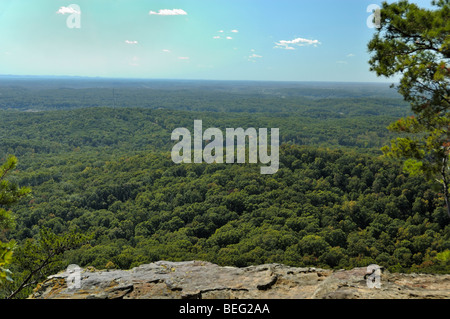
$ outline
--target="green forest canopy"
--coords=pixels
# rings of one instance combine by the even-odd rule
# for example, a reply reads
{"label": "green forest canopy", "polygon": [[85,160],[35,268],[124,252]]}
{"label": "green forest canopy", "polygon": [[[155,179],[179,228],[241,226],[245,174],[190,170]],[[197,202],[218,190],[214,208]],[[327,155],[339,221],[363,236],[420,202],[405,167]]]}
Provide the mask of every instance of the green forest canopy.
{"label": "green forest canopy", "polygon": [[[385,127],[395,119],[408,114],[408,105],[381,85],[323,85],[303,84],[174,82],[173,88],[170,82],[141,83],[144,88],[132,85],[75,81],[72,88],[58,87],[63,83],[51,79],[34,84],[28,79],[11,84],[0,82],[0,160],[12,153],[19,158],[19,167],[11,176],[12,181],[32,187],[34,197],[14,206],[17,227],[5,235],[19,243],[37,236],[42,226],[60,234],[73,230],[93,234],[93,239],[81,248],[65,252],[65,264],[124,269],[159,260],[206,260],[222,265],[243,266],[274,262],[297,266],[317,266],[327,268],[349,268],[377,263],[394,271],[449,272],[450,228],[441,197],[422,177],[411,177],[403,172],[400,165],[381,157],[380,148],[394,136]],[[194,119],[202,119],[205,127],[280,127],[281,142],[280,169],[276,175],[259,175],[259,165],[202,164],[174,165],[170,159],[170,132],[177,127],[192,127]],[[114,89],[115,101],[104,97]],[[20,275],[20,265],[12,265],[13,272]]]}

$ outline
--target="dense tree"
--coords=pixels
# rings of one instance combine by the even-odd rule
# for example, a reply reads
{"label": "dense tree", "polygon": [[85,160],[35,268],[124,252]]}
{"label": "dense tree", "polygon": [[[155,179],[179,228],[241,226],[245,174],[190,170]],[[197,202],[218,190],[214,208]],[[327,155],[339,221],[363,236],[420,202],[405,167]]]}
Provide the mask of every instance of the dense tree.
{"label": "dense tree", "polygon": [[[56,235],[49,228],[42,227],[39,232],[39,236],[37,240],[27,239],[23,245],[19,246],[15,254],[13,261],[21,272],[16,281],[6,288],[12,291],[7,298],[10,299],[16,298],[18,294],[21,294],[24,289],[30,286],[35,285],[41,280],[45,279],[49,275],[60,269],[64,253],[69,250],[78,248],[89,240],[90,237],[73,230],[61,235]],[[29,294],[29,289],[26,290]]]}
{"label": "dense tree", "polygon": [[[65,252],[63,262],[100,268],[126,268],[161,259],[174,260],[202,259],[225,265],[245,266],[256,263],[277,262],[300,266],[314,265],[324,267],[347,268],[375,262],[398,270],[447,271],[447,263],[437,258],[450,247],[446,214],[439,205],[439,196],[429,191],[430,185],[420,176],[408,177],[394,164],[378,158],[353,152],[288,145],[283,145],[280,151],[281,166],[278,174],[271,176],[260,176],[257,165],[174,165],[166,154],[147,153],[111,161],[86,172],[82,170],[65,170],[59,182],[44,181],[34,187],[35,198],[32,203],[23,203],[17,206],[19,227],[11,232],[11,237],[21,241],[21,247],[33,237],[33,243],[41,237],[39,228],[46,227],[59,234],[75,229],[94,234],[88,245]],[[23,170],[17,177],[26,179],[28,172]],[[183,166],[184,174],[173,174]],[[98,194],[98,199],[92,200],[93,194]],[[338,176],[347,177],[344,183]],[[106,200],[113,195],[117,200]],[[131,194],[127,185],[133,185]],[[365,187],[359,186],[364,179]],[[60,187],[70,183],[71,187]]]}
{"label": "dense tree", "polygon": [[[246,266],[258,263],[274,262],[297,266],[348,268],[376,263],[394,271],[448,272],[450,247],[448,218],[442,206],[442,198],[421,175],[407,176],[398,164],[379,157],[379,148],[394,136],[384,128],[389,122],[408,113],[408,106],[398,98],[379,97],[389,92],[370,86],[349,92],[349,88],[290,88],[290,84],[270,85],[262,95],[259,85],[241,90],[239,85],[225,92],[194,90],[120,88],[120,94],[142,108],[118,108],[98,107],[78,109],[81,104],[100,104],[108,89],[78,89],[76,94],[85,94],[87,99],[75,101],[72,90],[38,89],[49,84],[43,82],[26,89],[0,87],[3,98],[25,102],[18,109],[25,110],[32,95],[45,107],[45,96],[64,101],[64,110],[35,112],[0,111],[0,124],[9,134],[0,136],[0,158],[9,152],[20,155],[21,168],[10,173],[8,180],[33,187],[33,199],[18,202],[14,208],[16,227],[3,235],[6,241],[16,240],[17,247],[10,266],[14,281],[0,286],[0,296],[8,297],[24,283],[15,298],[25,297],[42,275],[58,272],[68,265],[91,266],[101,269],[128,268],[159,260],[205,260],[223,265]],[[170,131],[177,127],[191,127],[196,118],[203,118],[205,127],[282,127],[279,171],[275,175],[261,176],[259,164],[191,164],[175,165],[170,158]],[[59,243],[76,229],[76,234],[92,234],[92,238],[83,246],[74,241],[72,248],[54,256],[53,262],[37,271],[52,251],[64,251],[44,242]],[[185,111],[183,106],[196,107],[197,111]],[[245,110],[244,96],[251,108]],[[59,109],[49,102],[49,109]],[[167,109],[156,109],[159,104]]]}
{"label": "dense tree", "polygon": [[384,3],[381,12],[381,26],[368,45],[369,50],[373,55],[369,62],[372,70],[379,76],[390,77],[400,75],[399,93],[403,95],[404,99],[411,104],[414,116],[403,118],[390,125],[389,129],[398,133],[411,133],[394,140],[391,146],[383,149],[386,155],[406,159],[404,167],[407,171],[413,174],[423,173],[430,179],[441,183],[447,211],[450,218],[450,165],[449,161],[450,151],[450,64],[450,0],[433,1],[434,9],[419,8],[416,4],[403,0],[392,4]]}
{"label": "dense tree", "polygon": [[[5,231],[14,227],[14,220],[11,211],[5,209],[15,203],[21,198],[29,194],[32,191],[26,187],[20,187],[15,183],[9,181],[6,178],[9,173],[16,168],[18,161],[15,156],[9,156],[7,160],[0,168],[0,231]],[[11,263],[13,251],[17,243],[13,240],[6,242],[2,242],[0,239],[0,282],[5,279],[8,280],[12,280],[10,276],[10,270],[6,268],[9,263]]]}

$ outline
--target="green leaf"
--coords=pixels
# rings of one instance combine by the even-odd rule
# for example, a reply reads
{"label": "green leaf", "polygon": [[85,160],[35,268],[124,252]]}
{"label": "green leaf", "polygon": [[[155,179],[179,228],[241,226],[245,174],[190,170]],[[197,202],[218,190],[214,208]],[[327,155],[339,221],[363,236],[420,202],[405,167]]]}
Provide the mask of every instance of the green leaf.
{"label": "green leaf", "polygon": [[415,160],[416,159],[409,159],[405,161],[403,166],[403,170],[408,173],[412,176],[417,176],[422,174],[423,172],[423,162]]}

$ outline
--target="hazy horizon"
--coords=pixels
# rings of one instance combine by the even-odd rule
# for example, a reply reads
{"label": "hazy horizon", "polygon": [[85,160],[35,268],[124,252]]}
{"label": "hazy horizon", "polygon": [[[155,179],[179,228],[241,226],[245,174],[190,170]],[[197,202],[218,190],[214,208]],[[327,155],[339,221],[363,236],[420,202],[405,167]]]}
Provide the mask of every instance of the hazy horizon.
{"label": "hazy horizon", "polygon": [[137,81],[141,82],[150,81],[159,81],[164,82],[171,81],[190,82],[188,81],[197,82],[239,82],[249,83],[253,82],[258,83],[277,83],[284,84],[282,83],[305,84],[349,84],[362,85],[366,84],[371,85],[387,85],[396,84],[396,82],[388,81],[347,81],[307,80],[265,80],[229,79],[218,79],[210,78],[212,79],[190,78],[152,78],[114,77],[92,76],[62,75],[35,75],[25,74],[21,75],[15,74],[0,74],[0,79],[5,78],[14,78],[18,79],[22,78],[33,79],[31,78],[40,79],[64,79],[71,80],[69,79],[92,80],[103,80],[107,81],[111,80],[132,81]]}

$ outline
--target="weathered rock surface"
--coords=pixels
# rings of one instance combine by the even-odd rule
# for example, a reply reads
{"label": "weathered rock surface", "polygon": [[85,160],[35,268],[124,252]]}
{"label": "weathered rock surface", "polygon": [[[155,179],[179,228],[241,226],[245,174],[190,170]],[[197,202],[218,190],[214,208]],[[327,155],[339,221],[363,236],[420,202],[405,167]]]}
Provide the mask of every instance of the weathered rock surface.
{"label": "weathered rock surface", "polygon": [[113,270],[105,271],[86,269],[81,270],[81,279],[79,287],[69,288],[67,284],[68,271],[51,276],[37,287],[30,298],[41,299],[114,299],[118,298],[131,299],[278,299],[384,299],[450,299],[450,275],[400,274],[392,274],[386,271],[381,274],[381,288],[369,288],[365,279],[366,268],[336,271],[312,268],[298,268],[277,264],[260,265],[243,268],[221,267],[211,263],[198,261],[182,262],[171,262],[162,261],[144,265],[128,270]]}

